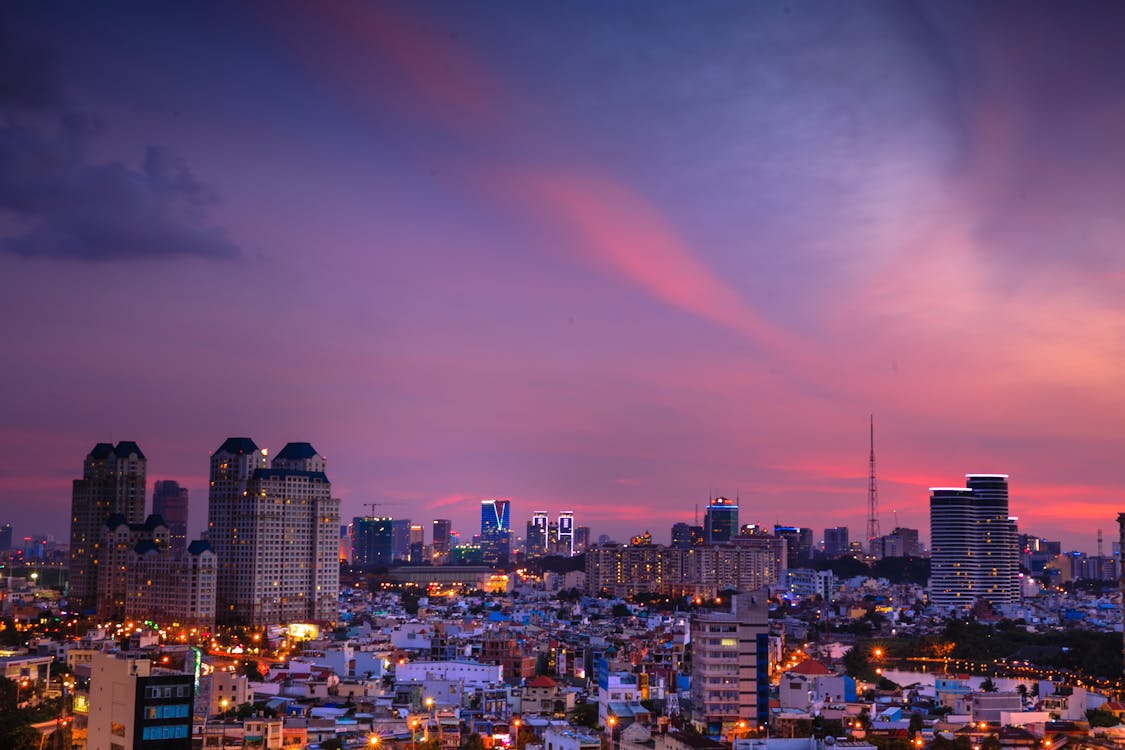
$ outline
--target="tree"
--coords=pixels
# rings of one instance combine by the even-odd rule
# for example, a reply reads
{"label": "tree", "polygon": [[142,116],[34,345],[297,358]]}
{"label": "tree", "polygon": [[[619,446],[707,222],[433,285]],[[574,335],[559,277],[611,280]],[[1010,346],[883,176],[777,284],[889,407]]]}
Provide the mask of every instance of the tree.
{"label": "tree", "polygon": [[475,732],[466,737],[466,738],[462,745],[462,750],[485,750],[485,747],[483,739],[479,733]]}
{"label": "tree", "polygon": [[908,729],[908,734],[912,737],[922,732],[924,724],[922,715],[918,712],[913,712],[910,717]]}
{"label": "tree", "polygon": [[998,688],[990,676],[981,682],[981,690],[986,693],[997,692]]}
{"label": "tree", "polygon": [[1116,716],[1111,712],[1100,709],[1091,709],[1086,712],[1086,716],[1091,727],[1109,727],[1116,726],[1120,723]]}

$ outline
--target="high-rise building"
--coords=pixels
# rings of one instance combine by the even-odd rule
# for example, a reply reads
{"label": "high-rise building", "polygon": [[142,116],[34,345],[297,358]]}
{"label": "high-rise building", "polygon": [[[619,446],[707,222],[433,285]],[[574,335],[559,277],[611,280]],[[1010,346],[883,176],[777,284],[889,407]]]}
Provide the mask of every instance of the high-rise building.
{"label": "high-rise building", "polygon": [[557,550],[559,554],[566,556],[572,556],[574,553],[574,515],[573,511],[561,511],[558,520],[558,535]]}
{"label": "high-rise building", "polygon": [[13,535],[13,529],[11,523],[5,523],[0,529],[0,551],[6,551],[12,549]]}
{"label": "high-rise building", "polygon": [[124,614],[126,618],[139,621],[150,620],[160,623],[177,623],[182,626],[209,629],[214,625],[215,613],[216,558],[207,541],[193,541],[181,553],[152,541],[141,541],[131,550],[127,567],[127,580]]}
{"label": "high-rise building", "polygon": [[574,533],[574,550],[576,554],[584,553],[589,546],[590,534],[590,528],[585,526],[576,526]]}
{"label": "high-rise building", "polygon": [[325,472],[326,460],[308,443],[288,443],[274,459],[270,468],[264,467],[266,453],[247,438],[231,438],[212,456],[211,541],[218,560],[219,621],[255,626],[304,621],[336,622],[339,581],[338,548],[339,500],[331,496],[331,485]]}
{"label": "high-rise building", "polygon": [[1016,604],[1019,600],[1018,571],[1018,543],[1015,519],[1009,516],[1007,475],[987,474],[970,474],[964,488],[932,488],[930,501],[931,519],[931,565],[930,598],[939,608],[968,609],[980,598],[994,605]]}
{"label": "high-rise building", "polygon": [[530,558],[547,554],[549,516],[547,511],[534,511],[531,518],[528,522],[526,532],[526,553]]}
{"label": "high-rise building", "polygon": [[511,540],[510,501],[502,499],[486,499],[481,501],[481,510],[480,545],[483,564],[498,566],[507,565],[510,558]]}
{"label": "high-rise building", "polygon": [[789,568],[798,568],[800,563],[812,557],[813,533],[810,528],[802,527],[774,525],[774,536],[780,537],[786,540],[787,546],[787,562]]}
{"label": "high-rise building", "polygon": [[700,732],[711,735],[735,732],[740,725],[754,727],[767,724],[769,716],[769,646],[768,591],[733,595],[730,612],[712,612],[693,616],[691,621],[692,663],[692,721]]}
{"label": "high-rise building", "polygon": [[718,497],[709,501],[705,514],[704,533],[706,543],[711,544],[731,541],[737,535],[739,527],[738,521],[739,513],[739,506],[738,501],[723,497]]}
{"label": "high-rise building", "polygon": [[671,546],[677,548],[686,548],[700,544],[704,541],[703,527],[696,525],[694,526],[684,522],[678,522],[671,527]]}
{"label": "high-rise building", "polygon": [[154,483],[152,513],[161,517],[169,529],[169,545],[177,553],[185,551],[187,546],[187,530],[189,515],[189,491],[174,480],[159,480]]}
{"label": "high-rise building", "polygon": [[919,540],[919,530],[897,527],[891,533],[872,540],[871,553],[879,558],[919,556],[921,552],[921,546]]}
{"label": "high-rise building", "polygon": [[95,610],[98,600],[98,569],[104,524],[111,515],[121,514],[128,523],[141,523],[144,519],[147,459],[134,441],[122,441],[115,446],[109,443],[98,443],[85,458],[82,478],[73,481],[70,536],[69,585],[69,601],[71,609],[83,612]]}
{"label": "high-rise building", "polygon": [[420,524],[411,524],[409,528],[409,561],[413,564],[421,564],[424,560],[424,527]]}
{"label": "high-rise building", "polygon": [[441,562],[448,561],[452,545],[452,521],[449,519],[434,519],[432,523],[433,543],[434,556]]}
{"label": "high-rise building", "polygon": [[605,594],[624,597],[647,593],[675,596],[700,596],[711,598],[726,590],[748,591],[779,583],[785,576],[785,541],[779,538],[765,535],[737,539],[732,544],[696,545],[684,548],[668,547],[643,542],[626,546],[610,543],[591,547],[586,550],[585,566],[587,590],[591,595]]}
{"label": "high-rise building", "polygon": [[837,526],[839,527],[826,528],[824,532],[824,553],[826,557],[833,558],[841,557],[849,552],[849,529],[845,526]]}
{"label": "high-rise building", "polygon": [[91,665],[87,747],[126,750],[157,747],[163,750],[190,750],[191,746],[195,678],[193,674],[160,668],[148,657],[123,657],[115,654],[95,653]]}
{"label": "high-rise building", "polygon": [[392,559],[395,561],[408,561],[410,556],[410,530],[412,523],[410,519],[397,518],[392,520]]}
{"label": "high-rise building", "polygon": [[142,523],[128,523],[122,514],[113,514],[106,520],[99,549],[99,556],[96,611],[99,618],[108,621],[119,621],[125,616],[126,600],[130,593],[128,577],[131,555],[135,547],[144,541],[162,549],[167,549],[169,530],[158,515],[151,515]]}
{"label": "high-rise building", "polygon": [[393,563],[392,548],[392,519],[388,517],[369,517],[354,517],[352,525],[353,551],[352,556],[354,564],[362,566],[389,566]]}
{"label": "high-rise building", "polygon": [[249,597],[248,580],[253,566],[250,529],[253,518],[252,513],[255,503],[248,496],[250,481],[255,471],[268,467],[268,451],[257,447],[254,441],[247,437],[230,437],[210,456],[210,474],[208,508],[208,540],[216,556],[217,568],[216,593],[216,617],[223,622],[235,620],[234,603],[244,601]]}

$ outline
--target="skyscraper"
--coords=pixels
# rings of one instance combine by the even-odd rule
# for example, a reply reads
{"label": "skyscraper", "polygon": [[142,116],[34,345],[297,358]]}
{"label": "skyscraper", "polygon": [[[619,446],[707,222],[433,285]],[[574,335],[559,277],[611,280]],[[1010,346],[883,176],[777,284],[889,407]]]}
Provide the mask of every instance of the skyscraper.
{"label": "skyscraper", "polygon": [[154,484],[152,513],[161,517],[169,530],[169,544],[173,551],[180,553],[185,552],[187,545],[187,529],[189,513],[189,490],[180,486],[175,480],[158,480]]}
{"label": "skyscraper", "polygon": [[434,519],[432,523],[432,540],[434,555],[440,561],[444,563],[448,560],[451,549],[452,520],[446,519]]}
{"label": "skyscraper", "polygon": [[547,553],[549,517],[547,511],[534,511],[527,525],[526,535],[526,554],[530,557],[542,556]]}
{"label": "skyscraper", "polygon": [[98,594],[98,568],[105,522],[111,515],[120,514],[129,523],[141,523],[144,519],[147,460],[135,442],[122,441],[115,446],[109,443],[98,443],[85,458],[82,478],[73,481],[70,544],[69,577],[69,602],[72,609],[84,612],[96,609]]}
{"label": "skyscraper", "polygon": [[309,620],[328,622],[336,621],[339,577],[338,552],[339,500],[331,497],[331,486],[325,472],[326,460],[308,443],[288,443],[274,459],[270,468],[264,466],[266,453],[247,438],[231,438],[212,457],[211,538],[219,564],[218,590],[221,597],[217,617],[223,621],[255,626]]}
{"label": "skyscraper", "polygon": [[507,565],[510,557],[511,532],[510,517],[510,501],[502,499],[487,499],[481,501],[481,548],[483,564],[500,566]]}
{"label": "skyscraper", "polygon": [[845,526],[837,526],[839,527],[826,528],[824,532],[824,553],[826,557],[836,558],[848,553],[850,544],[849,539],[849,529]]}
{"label": "skyscraper", "polygon": [[411,524],[409,528],[409,561],[414,564],[421,564],[424,560],[424,527],[420,524]]}
{"label": "skyscraper", "polygon": [[391,552],[393,561],[405,561],[409,560],[410,552],[410,530],[412,523],[410,519],[406,518],[396,518],[392,520],[392,545]]}
{"label": "skyscraper", "polygon": [[574,515],[573,511],[561,511],[558,520],[558,553],[565,556],[572,556],[574,553]]}
{"label": "skyscraper", "polygon": [[221,622],[236,620],[235,605],[249,598],[247,581],[253,566],[250,530],[253,502],[247,495],[251,478],[256,470],[268,467],[268,451],[257,447],[254,441],[247,437],[228,438],[211,456],[208,513],[208,539],[216,556],[216,617]]}
{"label": "skyscraper", "polygon": [[706,543],[711,544],[731,541],[738,534],[739,505],[737,501],[722,497],[718,497],[709,501],[705,515],[704,532]]}
{"label": "skyscraper", "polygon": [[693,527],[689,524],[685,522],[677,522],[671,528],[671,546],[675,548],[687,548],[693,546],[695,542],[695,538],[692,532],[692,528],[699,528],[699,537],[703,536],[701,527]]}
{"label": "skyscraper", "polygon": [[13,536],[13,529],[10,523],[5,523],[0,529],[0,551],[6,551],[12,548]]}
{"label": "skyscraper", "polygon": [[813,533],[810,528],[802,527],[774,525],[774,536],[785,538],[787,545],[787,563],[789,568],[796,568],[803,562],[811,558],[812,553]]}
{"label": "skyscraper", "polygon": [[955,609],[968,609],[980,598],[995,605],[1015,604],[1019,602],[1017,532],[1014,518],[1009,517],[1007,475],[991,474],[970,474],[965,488],[932,488],[930,501],[931,515],[931,565],[930,598],[937,606]]}
{"label": "skyscraper", "polygon": [[362,566],[388,566],[392,564],[392,520],[388,517],[372,517],[354,517],[352,526],[353,548],[353,563]]}

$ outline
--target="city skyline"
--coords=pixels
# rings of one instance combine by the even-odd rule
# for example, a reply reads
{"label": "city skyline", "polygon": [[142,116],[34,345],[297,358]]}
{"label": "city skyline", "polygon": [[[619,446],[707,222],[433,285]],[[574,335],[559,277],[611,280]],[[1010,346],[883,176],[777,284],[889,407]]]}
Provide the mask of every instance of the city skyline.
{"label": "city skyline", "polygon": [[7,320],[0,425],[0,501],[18,533],[66,534],[71,485],[91,444],[135,440],[148,456],[148,478],[175,480],[191,491],[190,539],[205,518],[208,452],[228,435],[252,435],[270,447],[309,437],[331,460],[343,518],[361,515],[364,502],[408,503],[415,521],[449,517],[467,535],[482,498],[512,498],[515,531],[534,508],[573,509],[578,523],[621,540],[647,529],[660,540],[714,496],[740,497],[742,522],[848,528],[859,540],[866,513],[867,417],[876,415],[881,525],[927,529],[928,489],[970,472],[1006,472],[1020,529],[1090,552],[1099,529],[1111,535],[1125,476],[1125,404],[1116,394],[1125,375],[1125,281],[1116,204],[1125,171],[1117,135],[1125,115],[1125,53],[1114,34],[1124,9],[1114,4],[913,3],[751,5],[499,6],[484,15],[452,2],[369,6],[332,1],[321,6],[199,4],[191,12],[152,4],[13,3],[0,11],[0,314]]}

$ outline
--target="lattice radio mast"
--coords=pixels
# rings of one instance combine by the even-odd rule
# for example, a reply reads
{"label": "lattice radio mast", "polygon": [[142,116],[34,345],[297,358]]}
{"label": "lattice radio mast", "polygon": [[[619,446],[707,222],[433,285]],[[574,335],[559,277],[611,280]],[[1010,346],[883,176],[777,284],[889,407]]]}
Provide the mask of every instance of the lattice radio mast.
{"label": "lattice radio mast", "polygon": [[881,535],[878,511],[878,495],[874,443],[873,413],[870,417],[870,444],[868,490],[868,504],[867,535],[869,543],[868,549],[869,553],[875,553],[875,547],[876,541]]}

